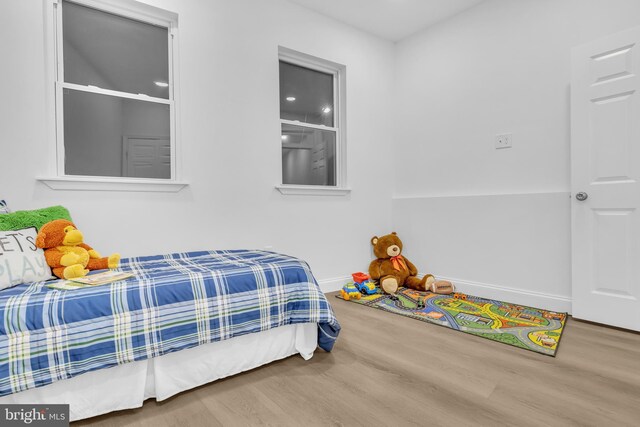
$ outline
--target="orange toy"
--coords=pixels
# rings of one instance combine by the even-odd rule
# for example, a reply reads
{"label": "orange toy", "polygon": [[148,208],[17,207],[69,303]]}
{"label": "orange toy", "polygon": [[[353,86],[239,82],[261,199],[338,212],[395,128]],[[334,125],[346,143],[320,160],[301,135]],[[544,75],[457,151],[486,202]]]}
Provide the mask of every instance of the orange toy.
{"label": "orange toy", "polygon": [[36,239],[36,247],[45,249],[44,253],[47,262],[55,276],[65,279],[71,279],[85,276],[90,270],[111,269],[117,268],[121,256],[116,253],[104,258],[91,247],[84,243],[83,235],[71,221],[59,219],[46,223],[40,230]]}

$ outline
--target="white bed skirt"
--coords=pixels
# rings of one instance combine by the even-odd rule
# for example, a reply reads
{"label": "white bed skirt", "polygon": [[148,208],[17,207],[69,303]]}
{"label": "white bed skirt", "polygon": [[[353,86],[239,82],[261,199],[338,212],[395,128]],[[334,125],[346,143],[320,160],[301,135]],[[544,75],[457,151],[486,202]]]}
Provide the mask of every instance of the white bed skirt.
{"label": "white bed skirt", "polygon": [[164,355],[159,357],[86,373],[70,379],[56,382],[49,385],[6,396],[0,397],[0,404],[52,404],[65,403],[70,405],[70,420],[74,421],[114,411],[140,407],[146,399],[155,397],[159,402],[180,392],[299,353],[306,360],[311,358],[317,345],[317,323],[305,323],[284,326],[257,333],[249,334]]}

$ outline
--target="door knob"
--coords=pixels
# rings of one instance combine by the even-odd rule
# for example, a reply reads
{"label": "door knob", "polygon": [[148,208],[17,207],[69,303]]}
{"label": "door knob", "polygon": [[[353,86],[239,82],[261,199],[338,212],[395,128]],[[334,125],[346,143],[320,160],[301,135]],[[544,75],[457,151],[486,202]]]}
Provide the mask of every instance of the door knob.
{"label": "door knob", "polygon": [[576,199],[579,201],[584,201],[588,198],[588,194],[585,192],[578,192],[576,195]]}

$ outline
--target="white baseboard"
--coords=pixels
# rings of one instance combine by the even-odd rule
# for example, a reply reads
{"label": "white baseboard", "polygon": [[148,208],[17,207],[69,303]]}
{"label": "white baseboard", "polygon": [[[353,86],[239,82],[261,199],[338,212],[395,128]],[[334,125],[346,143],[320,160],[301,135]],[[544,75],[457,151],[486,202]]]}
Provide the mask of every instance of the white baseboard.
{"label": "white baseboard", "polygon": [[517,289],[494,285],[447,277],[437,276],[438,280],[446,280],[452,282],[455,286],[457,291],[468,294],[485,298],[520,304],[552,311],[572,313],[572,302],[570,297],[564,296]]}
{"label": "white baseboard", "polygon": [[334,278],[328,279],[318,280],[318,283],[323,293],[326,293],[340,290],[347,282],[353,281],[351,276],[345,276],[343,277]]}

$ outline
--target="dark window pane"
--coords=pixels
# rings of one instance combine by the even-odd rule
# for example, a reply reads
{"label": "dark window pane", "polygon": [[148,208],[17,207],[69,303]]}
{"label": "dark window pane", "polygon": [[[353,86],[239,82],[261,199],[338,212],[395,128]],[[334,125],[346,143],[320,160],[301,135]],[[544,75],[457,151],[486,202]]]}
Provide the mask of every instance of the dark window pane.
{"label": "dark window pane", "polygon": [[334,127],[334,110],[333,75],[317,71],[280,61],[280,105],[281,119],[301,121],[307,123]]}
{"label": "dark window pane", "polygon": [[283,184],[336,186],[336,132],[282,124],[282,150]]}
{"label": "dark window pane", "polygon": [[101,88],[168,99],[169,95],[169,87],[163,86],[169,82],[168,59],[168,29],[111,14],[65,1],[63,5],[63,31],[64,81],[82,85],[93,85]]}
{"label": "dark window pane", "polygon": [[64,125],[65,173],[71,175],[155,178],[171,179],[170,133],[170,109],[168,105],[129,99],[68,89],[64,89]]}

